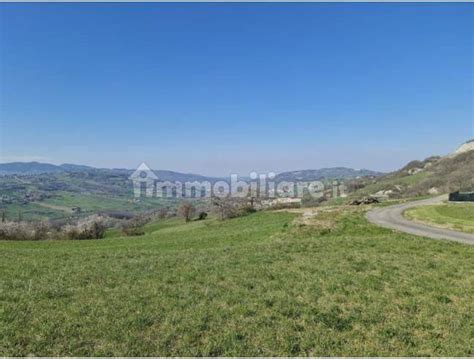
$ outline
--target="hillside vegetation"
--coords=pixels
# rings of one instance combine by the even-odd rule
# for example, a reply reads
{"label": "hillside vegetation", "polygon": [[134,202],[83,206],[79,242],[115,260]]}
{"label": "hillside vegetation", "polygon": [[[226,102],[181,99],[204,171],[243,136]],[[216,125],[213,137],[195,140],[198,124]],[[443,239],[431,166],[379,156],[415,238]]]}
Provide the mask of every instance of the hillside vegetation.
{"label": "hillside vegetation", "polygon": [[[126,211],[134,213],[165,207],[176,207],[179,199],[165,199],[158,198],[137,200],[133,198],[132,183],[129,177],[134,171],[127,169],[102,169],[79,165],[70,164],[56,165],[33,162],[23,163],[0,163],[0,212],[4,213],[8,219],[15,220],[20,216],[26,220],[64,219],[78,214],[80,209],[81,215],[104,211]],[[276,181],[303,181],[326,180],[337,178],[355,178],[359,176],[375,176],[381,173],[367,170],[356,170],[348,168],[337,167],[314,170],[308,170],[282,173],[277,176]],[[154,171],[160,181],[181,182],[207,182],[214,183],[220,180],[229,180],[225,178],[209,177],[163,170]]]}
{"label": "hillside vegetation", "polygon": [[368,224],[358,208],[330,208],[310,219],[286,212],[262,212],[226,221],[211,219],[186,223],[177,219],[162,220],[147,225],[145,235],[123,238],[111,232],[106,239],[89,241],[1,242],[0,281],[0,354],[7,356],[21,355],[106,356],[217,356],[353,355],[358,356],[468,356],[474,352],[472,337],[473,314],[474,247],[394,233]]}
{"label": "hillside vegetation", "polygon": [[361,177],[374,177],[382,175],[383,173],[375,171],[364,169],[355,169],[343,167],[336,167],[332,168],[325,168],[310,170],[305,170],[285,172],[279,173],[274,180],[279,181],[291,181],[295,182],[300,181],[311,181],[329,179],[345,179]]}
{"label": "hillside vegetation", "polygon": [[358,196],[371,195],[384,195],[390,198],[398,198],[420,196],[442,193],[446,193],[463,189],[474,189],[474,151],[468,151],[454,156],[438,157],[432,157],[428,158],[423,161],[412,161],[400,170],[371,180],[363,179],[352,184],[357,190],[352,194]]}

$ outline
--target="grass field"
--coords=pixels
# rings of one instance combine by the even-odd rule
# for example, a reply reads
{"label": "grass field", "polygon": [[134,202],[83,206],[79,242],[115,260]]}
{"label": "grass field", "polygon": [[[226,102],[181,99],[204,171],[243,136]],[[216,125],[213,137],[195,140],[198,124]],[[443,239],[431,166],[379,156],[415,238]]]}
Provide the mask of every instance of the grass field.
{"label": "grass field", "polygon": [[0,212],[5,212],[6,219],[13,220],[17,220],[20,214],[24,220],[38,220],[59,219],[72,216],[72,207],[81,207],[81,215],[88,215],[102,211],[126,211],[136,213],[148,210],[155,210],[162,207],[176,208],[179,202],[174,199],[160,198],[141,198],[139,202],[134,202],[132,197],[114,197],[89,194],[78,194],[57,191],[55,197],[46,199],[40,202],[30,202],[26,204],[12,204],[4,205],[0,208]]}
{"label": "grass field", "polygon": [[403,187],[410,186],[414,185],[426,179],[432,175],[430,172],[424,171],[415,174],[403,177],[391,178],[388,179],[386,178],[379,182],[378,183],[370,184],[361,189],[357,191],[358,196],[365,195],[370,195],[379,191],[384,190],[391,186],[399,185]]}
{"label": "grass field", "polygon": [[0,242],[0,354],[6,356],[21,355],[93,355],[98,356],[199,355],[293,355],[468,356],[474,353],[473,329],[474,247],[455,243],[429,240],[378,228],[367,223],[360,211],[325,213],[304,224],[295,220],[297,213],[263,212],[223,222],[212,219],[185,224],[175,219],[150,224],[144,237],[115,238],[112,231],[105,240],[85,241]]}
{"label": "grass field", "polygon": [[462,204],[448,204],[425,206],[416,207],[407,210],[404,214],[409,219],[425,223],[442,228],[446,228],[469,233],[474,233],[474,204],[470,203]]}

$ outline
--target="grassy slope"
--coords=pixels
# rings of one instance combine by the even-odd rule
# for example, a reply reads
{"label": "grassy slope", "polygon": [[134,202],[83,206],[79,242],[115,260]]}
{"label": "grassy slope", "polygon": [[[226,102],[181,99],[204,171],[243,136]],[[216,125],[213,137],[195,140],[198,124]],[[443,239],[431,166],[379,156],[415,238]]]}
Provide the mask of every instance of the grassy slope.
{"label": "grassy slope", "polygon": [[429,240],[392,232],[367,224],[361,213],[343,214],[334,230],[322,234],[309,226],[300,227],[291,224],[294,213],[261,213],[220,223],[213,219],[187,224],[172,220],[150,225],[145,236],[134,238],[114,238],[98,241],[26,242],[0,242],[2,257],[0,264],[0,355],[362,355],[471,355],[474,351],[472,331],[473,325],[474,248],[456,243]]}
{"label": "grassy slope", "polygon": [[64,211],[60,211],[49,208],[43,207],[38,204],[34,203],[29,203],[25,205],[21,204],[10,204],[0,210],[0,211],[5,213],[6,218],[10,220],[18,220],[19,215],[25,220],[34,220],[53,219],[60,218],[64,216]]}
{"label": "grassy slope", "polygon": [[474,233],[474,204],[448,204],[416,207],[405,211],[404,215],[408,218],[413,220],[422,222],[443,228],[448,228],[469,233]]}
{"label": "grassy slope", "polygon": [[[395,189],[395,185],[401,188],[401,193],[397,196],[406,197],[413,197],[428,195],[431,188],[436,188],[441,193],[447,193],[461,189],[467,189],[474,188],[474,180],[472,174],[472,168],[474,168],[474,151],[464,153],[451,157],[444,157],[434,161],[430,161],[426,160],[417,164],[410,163],[402,169],[377,178],[371,183],[356,192],[352,193],[352,197],[359,197],[373,194],[381,190],[386,190],[391,189],[399,192]],[[412,175],[408,174],[408,168],[423,168],[427,161],[433,164],[422,171]]]}
{"label": "grassy slope", "polygon": [[385,190],[393,186],[397,185],[405,187],[409,187],[419,183],[432,175],[432,172],[424,171],[411,175],[403,177],[396,177],[392,178],[387,175],[387,178],[383,178],[376,183],[368,185],[357,192],[358,195],[368,195],[373,194],[381,190]]}

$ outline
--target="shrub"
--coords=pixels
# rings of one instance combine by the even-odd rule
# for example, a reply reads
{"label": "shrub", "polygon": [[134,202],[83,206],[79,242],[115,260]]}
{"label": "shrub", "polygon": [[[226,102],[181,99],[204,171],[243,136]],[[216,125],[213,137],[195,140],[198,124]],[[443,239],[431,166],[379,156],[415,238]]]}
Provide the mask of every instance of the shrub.
{"label": "shrub", "polygon": [[0,239],[5,240],[31,240],[35,239],[35,233],[33,227],[27,223],[23,222],[18,222],[6,221],[0,223]]}
{"label": "shrub", "polygon": [[104,237],[106,229],[105,221],[103,217],[96,215],[79,220],[76,225],[67,225],[63,227],[62,231],[66,236],[67,238],[75,240],[90,239],[100,239]]}
{"label": "shrub", "polygon": [[104,237],[106,228],[104,218],[99,216],[93,216],[78,221],[76,224],[69,224],[59,227],[56,223],[56,226],[44,221],[38,222],[12,222],[10,221],[0,222],[0,240],[35,240],[58,239],[99,239]]}
{"label": "shrub", "polygon": [[202,211],[200,212],[199,212],[197,220],[202,220],[206,219],[208,215],[207,212]]}
{"label": "shrub", "polygon": [[129,220],[135,217],[134,216],[132,213],[124,211],[103,211],[98,213],[101,216],[106,216],[114,219],[125,220]]}
{"label": "shrub", "polygon": [[295,202],[291,202],[289,203],[276,203],[271,205],[268,209],[274,210],[287,209],[301,208],[301,203]]}
{"label": "shrub", "polygon": [[141,215],[140,215],[122,223],[121,228],[122,233],[128,236],[137,236],[145,234],[144,226],[149,220],[145,216]]}
{"label": "shrub", "polygon": [[311,195],[307,194],[305,194],[302,199],[301,204],[301,206],[306,207],[312,207],[319,206],[319,205],[327,200],[324,196],[318,197],[312,197]]}
{"label": "shrub", "polygon": [[33,240],[56,239],[57,232],[50,226],[48,222],[40,221],[42,222],[18,222],[6,221],[0,223],[0,240]]}
{"label": "shrub", "polygon": [[53,230],[49,223],[44,221],[34,223],[31,225],[33,229],[34,237],[33,239],[35,240],[50,239],[51,237],[50,235]]}
{"label": "shrub", "polygon": [[221,198],[215,197],[211,200],[218,215],[221,220],[234,218],[247,215],[256,212],[256,210],[250,202],[246,199],[228,198]]}
{"label": "shrub", "polygon": [[169,209],[167,208],[160,208],[158,212],[158,217],[159,219],[163,219],[167,217],[168,215]]}
{"label": "shrub", "polygon": [[238,207],[238,212],[239,216],[247,215],[248,214],[255,213],[256,211],[256,210],[252,205],[248,204],[242,204],[242,205]]}
{"label": "shrub", "polygon": [[191,203],[187,201],[183,201],[180,205],[178,209],[178,215],[184,219],[186,221],[184,222],[189,222],[192,218],[193,217],[195,212],[195,208]]}

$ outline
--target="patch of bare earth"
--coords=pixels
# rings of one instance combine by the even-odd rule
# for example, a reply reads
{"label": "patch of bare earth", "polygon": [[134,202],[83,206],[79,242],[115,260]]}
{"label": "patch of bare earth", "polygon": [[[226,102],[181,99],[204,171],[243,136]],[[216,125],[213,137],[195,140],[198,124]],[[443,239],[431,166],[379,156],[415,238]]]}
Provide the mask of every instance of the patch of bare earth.
{"label": "patch of bare earth", "polygon": [[284,211],[292,213],[302,214],[293,220],[293,225],[300,227],[307,226],[319,230],[329,230],[333,229],[340,218],[344,214],[353,213],[362,209],[352,206],[335,206],[333,207],[323,207],[305,208],[283,209],[277,211]]}

